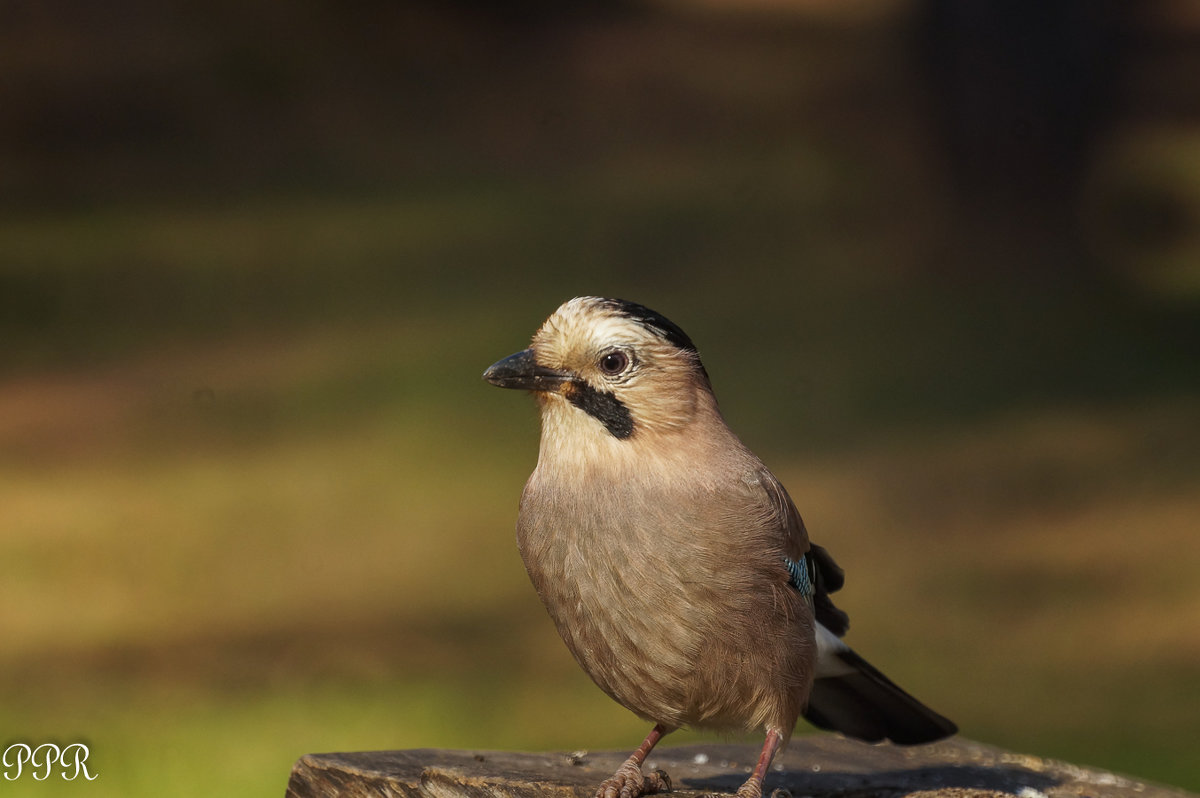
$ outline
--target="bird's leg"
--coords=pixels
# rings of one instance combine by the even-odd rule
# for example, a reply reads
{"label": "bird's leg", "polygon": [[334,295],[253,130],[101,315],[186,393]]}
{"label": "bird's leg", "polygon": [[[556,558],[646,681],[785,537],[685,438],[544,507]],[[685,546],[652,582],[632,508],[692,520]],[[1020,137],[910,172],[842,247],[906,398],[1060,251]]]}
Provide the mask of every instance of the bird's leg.
{"label": "bird's leg", "polygon": [[595,798],[632,798],[671,790],[671,782],[667,774],[660,770],[647,775],[642,774],[641,767],[646,758],[663,736],[672,731],[658,723],[651,731],[635,752],[624,762],[614,775],[602,783],[595,794]]}
{"label": "bird's leg", "polygon": [[738,790],[736,794],[737,798],[762,798],[762,792],[763,782],[770,765],[783,740],[783,733],[777,728],[768,728],[765,741],[757,763],[750,777]]}

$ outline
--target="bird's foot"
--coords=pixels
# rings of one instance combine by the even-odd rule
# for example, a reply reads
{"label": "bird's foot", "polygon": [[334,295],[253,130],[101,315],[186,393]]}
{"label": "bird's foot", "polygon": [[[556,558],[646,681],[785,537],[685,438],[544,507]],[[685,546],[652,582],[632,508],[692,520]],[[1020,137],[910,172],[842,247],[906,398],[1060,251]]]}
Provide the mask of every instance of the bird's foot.
{"label": "bird's foot", "polygon": [[665,792],[672,792],[673,786],[670,777],[666,772],[660,769],[657,769],[645,776],[644,790],[644,794],[655,794]]}
{"label": "bird's foot", "polygon": [[[724,793],[703,793],[698,798],[762,798],[762,789],[761,782],[752,777],[739,788],[734,794]],[[770,794],[770,798],[792,798],[790,792],[781,789],[775,790]]]}
{"label": "bird's foot", "polygon": [[762,783],[760,779],[752,776],[736,791],[736,798],[762,798]]}
{"label": "bird's foot", "polygon": [[617,771],[614,775],[602,783],[595,794],[595,798],[638,798],[639,796],[671,791],[672,785],[669,777],[663,770],[656,770],[648,774],[643,773],[637,761],[630,757]]}

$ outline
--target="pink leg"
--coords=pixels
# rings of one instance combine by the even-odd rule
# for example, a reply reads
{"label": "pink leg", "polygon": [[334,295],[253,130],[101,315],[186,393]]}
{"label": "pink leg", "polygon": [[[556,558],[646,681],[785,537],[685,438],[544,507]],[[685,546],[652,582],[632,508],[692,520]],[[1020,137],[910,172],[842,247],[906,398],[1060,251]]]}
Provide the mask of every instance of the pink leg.
{"label": "pink leg", "polygon": [[738,798],[761,798],[763,782],[771,763],[783,740],[783,735],[780,730],[773,728],[768,728],[766,738],[760,756],[751,776],[739,789],[736,794]]}
{"label": "pink leg", "polygon": [[596,793],[595,798],[638,798],[638,796],[652,794],[671,790],[671,783],[667,774],[659,770],[647,775],[643,774],[641,768],[646,758],[663,736],[672,731],[659,723],[651,731],[635,752],[622,765],[613,776],[602,783]]}

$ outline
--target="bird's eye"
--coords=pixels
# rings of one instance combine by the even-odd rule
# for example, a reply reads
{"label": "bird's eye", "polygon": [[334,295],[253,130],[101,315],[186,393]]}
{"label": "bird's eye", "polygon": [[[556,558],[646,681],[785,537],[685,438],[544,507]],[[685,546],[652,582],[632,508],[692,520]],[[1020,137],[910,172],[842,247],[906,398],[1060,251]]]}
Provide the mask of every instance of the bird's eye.
{"label": "bird's eye", "polygon": [[619,350],[613,350],[603,355],[599,361],[599,368],[605,375],[614,376],[622,372],[627,368],[629,361],[628,356],[623,352]]}

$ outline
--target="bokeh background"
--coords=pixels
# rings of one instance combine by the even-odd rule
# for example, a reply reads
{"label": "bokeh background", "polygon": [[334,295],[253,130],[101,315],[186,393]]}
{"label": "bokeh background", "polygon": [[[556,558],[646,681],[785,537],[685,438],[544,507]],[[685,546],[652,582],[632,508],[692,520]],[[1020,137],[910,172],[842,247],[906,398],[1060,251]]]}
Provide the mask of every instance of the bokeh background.
{"label": "bokeh background", "polygon": [[0,739],[89,743],[95,782],[5,782],[6,795],[279,795],[293,760],[306,752],[427,746],[537,749],[632,748],[645,726],[596,690],[568,657],[527,583],[512,540],[518,493],[537,456],[533,403],[480,381],[484,367],[517,349],[560,302],[579,293],[623,296],[661,310],[697,340],[730,423],[785,481],[815,536],[847,567],[853,645],[978,740],[1200,789],[1200,12],[1189,0],[758,0],[435,1],[419,2],[42,0],[4,4],[0,27]]}

